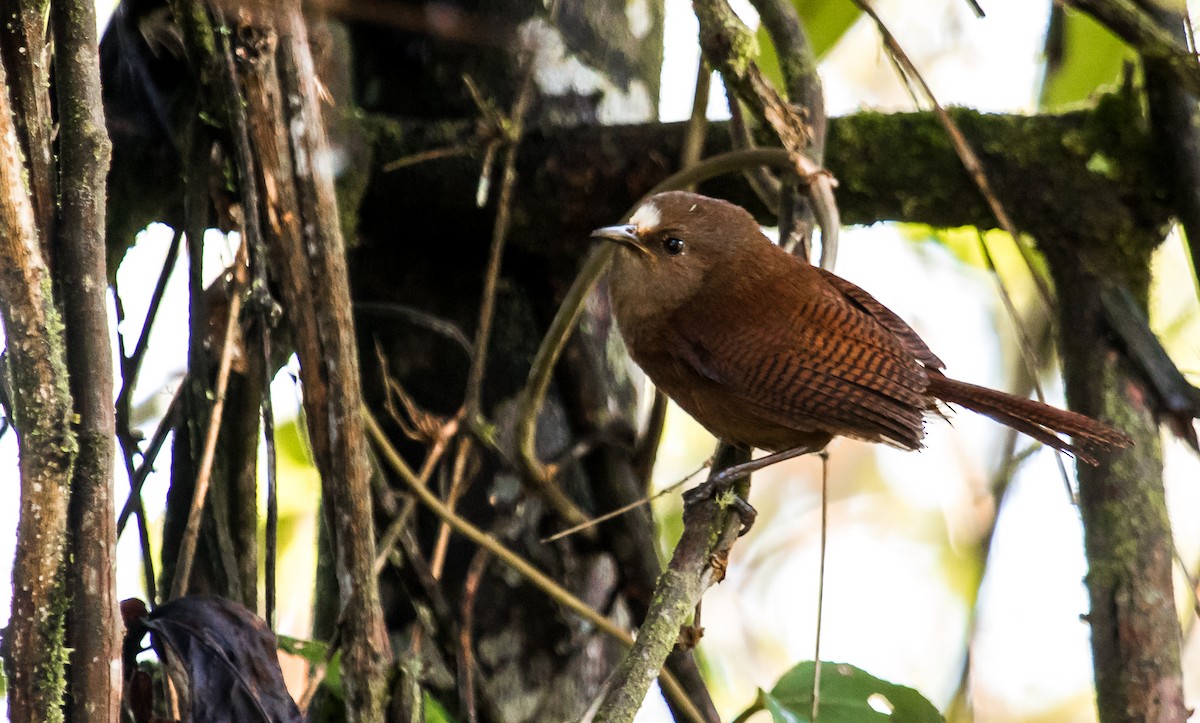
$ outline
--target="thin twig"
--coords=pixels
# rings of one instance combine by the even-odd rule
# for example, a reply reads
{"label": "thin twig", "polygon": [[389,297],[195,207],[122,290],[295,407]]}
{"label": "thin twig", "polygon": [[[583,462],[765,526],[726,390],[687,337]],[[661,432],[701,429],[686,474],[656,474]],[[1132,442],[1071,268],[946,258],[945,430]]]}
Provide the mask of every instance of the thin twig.
{"label": "thin twig", "polygon": [[468,411],[468,419],[475,420],[481,413],[480,402],[493,320],[502,258],[509,228],[512,200],[516,182],[516,158],[524,130],[524,119],[532,101],[534,85],[533,81],[535,64],[531,49],[527,48],[519,87],[508,119],[509,135],[502,170],[501,182],[480,309],[479,320],[475,336],[473,357],[468,379],[465,405]]}
{"label": "thin twig", "polygon": [[[817,70],[818,63],[802,19],[792,0],[751,0],[776,51],[788,100],[799,108],[810,131],[811,138],[805,153],[816,163],[823,164],[827,126],[822,84]],[[809,189],[809,204],[803,202],[794,182],[783,184],[780,196],[779,233],[780,245],[789,251],[811,258],[812,228],[815,221],[823,227],[822,267],[833,271],[837,256],[825,253],[824,248],[831,244],[836,248],[838,234],[830,229],[834,219],[841,217],[835,208],[814,208],[817,203],[834,204],[831,178],[822,176],[815,179],[818,184],[829,188]]]}
{"label": "thin twig", "polygon": [[640,481],[643,490],[649,488],[665,424],[668,408],[668,398],[660,389],[654,387],[645,429],[636,443],[630,458],[630,463],[635,479]]}
{"label": "thin twig", "polygon": [[700,468],[676,482],[664,488],[653,495],[645,496],[638,500],[598,516],[584,524],[563,530],[543,538],[538,542],[547,543],[559,540],[574,534],[588,527],[600,524],[676,491],[694,477],[709,466],[710,462],[706,462]]}
{"label": "thin twig", "polygon": [[460,709],[466,711],[467,723],[476,723],[478,718],[475,701],[475,660],[473,650],[473,634],[475,605],[481,585],[482,578],[491,559],[491,552],[481,548],[476,551],[468,568],[463,587],[463,595],[460,612],[459,644],[458,649],[459,665],[458,687],[460,702]]}
{"label": "thin twig", "polygon": [[[452,418],[441,425],[433,436],[433,443],[427,452],[417,476],[417,480],[421,485],[426,486],[451,441],[457,436],[465,413],[464,409],[460,408],[459,412]],[[380,540],[377,550],[375,569],[377,573],[382,571],[407,522],[412,506],[411,499],[402,512],[398,514]],[[388,391],[387,405],[395,422],[403,428],[407,426],[393,409],[391,398],[393,392],[404,392],[398,383],[387,374],[388,365],[387,358],[381,347],[376,344],[376,352],[382,372],[385,376],[385,387]],[[409,409],[410,416],[420,412],[414,409]],[[441,561],[436,565],[440,573],[434,577],[440,577]]]}
{"label": "thin twig", "polygon": [[277,551],[278,543],[278,503],[277,458],[273,403],[271,389],[272,376],[270,366],[271,350],[269,329],[264,315],[260,320],[260,342],[264,368],[264,383],[261,407],[262,432],[266,454],[266,476],[267,508],[264,534],[265,538],[264,580],[265,594],[265,619],[271,629],[275,629]]}
{"label": "thin twig", "polygon": [[186,595],[203,512],[215,457],[216,445],[219,434],[240,318],[243,288],[245,284],[247,246],[244,242],[240,247],[235,264],[231,294],[215,389],[215,397],[210,415],[201,458],[186,527],[180,545],[175,576],[171,587],[170,598],[175,599]]}
{"label": "thin twig", "polygon": [[822,464],[820,533],[819,540],[819,569],[818,574],[816,628],[814,647],[814,671],[811,714],[813,722],[817,720],[819,709],[821,669],[822,668],[820,647],[822,630],[828,523],[828,475],[829,453],[823,450],[818,453]]}
{"label": "thin twig", "polygon": [[[462,496],[468,490],[464,484],[466,463],[472,451],[470,439],[463,439],[456,451],[452,467],[451,481],[446,496],[446,503],[449,510],[454,510]],[[451,530],[448,523],[442,521],[430,560],[431,571],[435,579],[441,578],[449,543]]]}
{"label": "thin twig", "polygon": [[175,399],[180,398],[177,393],[157,429],[147,453],[143,454],[143,466],[137,469],[133,456],[140,453],[127,426],[122,429],[121,414],[117,413],[118,425],[117,435],[122,451],[122,455],[130,485],[130,492],[118,518],[117,538],[118,541],[130,514],[134,515],[137,523],[142,569],[147,601],[152,610],[157,606],[157,585],[145,511],[140,490],[166,437],[175,423]]}
{"label": "thin twig", "polygon": [[[771,215],[778,217],[780,210],[780,199],[782,191],[782,183],[766,168],[758,166],[743,170],[743,176],[749,186]],[[757,147],[751,130],[745,119],[745,110],[734,94],[728,97],[728,106],[730,113],[730,121],[728,127],[731,144],[736,149],[753,149]]]}
{"label": "thin twig", "polygon": [[697,74],[692,107],[680,154],[680,168],[690,168],[702,159],[707,121],[706,112],[710,94],[712,69],[702,57],[698,60]]}
{"label": "thin twig", "polygon": [[[456,450],[450,486],[446,494],[445,502],[449,510],[454,511],[461,496],[466,490],[462,484],[465,468],[465,461],[471,450],[471,438],[463,438]],[[428,571],[433,587],[440,581],[442,574],[450,537],[450,526],[443,520],[440,524],[432,555],[428,563]],[[411,651],[415,657],[419,654],[422,637],[418,628],[412,635]],[[452,420],[452,432],[447,436],[441,436],[438,441],[444,449],[457,431],[457,420]],[[427,456],[425,473],[426,478],[431,474],[433,467],[428,462],[433,455]],[[406,531],[401,537],[402,541],[410,531]]]}
{"label": "thin twig", "polygon": [[[182,397],[187,384],[186,378],[173,397],[157,427],[145,452],[141,453],[142,459],[141,464],[130,475],[130,494],[118,517],[118,538],[122,532],[130,516],[134,511],[144,483],[153,469],[157,456],[177,422]],[[132,466],[132,458],[128,463]]]}
{"label": "thin twig", "polygon": [[1189,590],[1189,597],[1194,615],[1189,616],[1189,621],[1183,632],[1185,637],[1196,620],[1200,618],[1200,596],[1198,596],[1198,584],[1197,577],[1189,570],[1178,549],[1178,545],[1173,543],[1172,548],[1172,554],[1179,569],[1188,584]]}
{"label": "thin twig", "polygon": [[627,633],[577,598],[556,582],[542,573],[494,538],[457,515],[426,486],[420,480],[391,444],[372,413],[364,405],[362,413],[366,429],[388,466],[406,483],[417,498],[456,531],[476,544],[492,552],[497,558],[544,591],[558,603],[572,610],[605,631],[628,643],[631,639]]}
{"label": "thin twig", "polygon": [[444,148],[432,149],[408,155],[389,162],[381,167],[381,171],[385,173],[395,171],[403,168],[433,160],[466,156],[474,152],[473,148],[466,146],[455,146]]}
{"label": "thin twig", "polygon": [[1040,443],[1035,442],[1018,451],[1016,446],[1019,435],[1015,430],[1008,430],[1002,461],[992,476],[990,487],[992,491],[993,505],[987,529],[980,537],[978,559],[980,574],[976,579],[976,585],[972,593],[974,602],[969,611],[964,658],[957,687],[946,709],[946,720],[972,720],[965,710],[960,715],[954,714],[971,704],[968,692],[971,668],[971,648],[978,630],[978,598],[982,582],[986,574],[995,540],[1000,512],[1003,508],[1014,477],[1021,464],[1042,448]]}
{"label": "thin twig", "polygon": [[[998,271],[986,242],[985,235],[977,230],[980,247],[990,272],[996,283],[1003,304],[1017,331],[1018,337],[1018,347],[1029,376],[1038,401],[1045,404],[1046,398],[1038,377],[1041,365],[1028,333],[1008,290]],[[1078,506],[1078,497],[1072,486],[1070,478],[1061,454],[1054,454],[1055,458],[1068,498],[1072,505]]]}
{"label": "thin twig", "polygon": [[[118,516],[117,539],[121,535],[130,514],[134,514],[137,524],[144,584],[148,603],[153,610],[157,605],[157,585],[144,506],[140,494],[142,484],[174,422],[175,405],[178,393],[173,399],[153,437],[149,448],[144,455],[138,448],[141,435],[131,429],[132,399],[152,328],[162,301],[167,283],[175,266],[183,235],[181,230],[175,230],[157,280],[132,353],[128,353],[124,333],[120,330],[126,317],[117,282],[112,283],[117,317],[116,336],[120,363],[121,389],[115,402],[116,437],[121,448],[127,476],[130,483],[130,493]],[[142,454],[143,468],[137,468],[133,457]]]}
{"label": "thin twig", "polygon": [[440,650],[453,650],[457,644],[453,631],[455,627],[453,612],[428,561],[423,554],[412,527],[403,530],[399,538],[399,548],[394,554],[397,566],[407,566],[420,586],[420,591],[409,591],[408,596],[415,609],[418,626],[414,629],[409,648],[409,658],[418,659],[422,656],[422,645],[425,635],[440,642]]}
{"label": "thin twig", "polygon": [[[1200,135],[1196,93],[1183,88],[1163,61],[1143,56],[1143,88],[1140,94],[1145,100],[1153,139],[1163,166],[1158,175],[1167,191],[1174,212],[1184,230],[1183,237],[1191,257],[1194,279],[1200,292]],[[1186,2],[1170,3],[1143,2],[1145,12],[1161,27],[1185,46],[1191,58],[1190,67],[1196,68],[1194,37]]]}
{"label": "thin twig", "polygon": [[399,319],[427,329],[446,338],[462,349],[468,359],[472,358],[473,350],[471,342],[467,337],[455,324],[416,307],[390,302],[367,302],[357,301],[354,305],[355,315],[365,314],[390,319]]}
{"label": "thin twig", "polygon": [[130,494],[122,508],[117,521],[117,539],[121,534],[131,513],[136,515],[144,583],[148,602],[152,610],[157,604],[157,584],[144,506],[141,497],[141,488],[169,432],[174,425],[179,393],[175,395],[152,439],[149,447],[142,457],[142,468],[136,468],[133,455],[139,454],[138,445],[140,438],[131,428],[132,400],[153,327],[170,277],[175,267],[183,236],[182,229],[174,232],[149,302],[133,352],[126,354],[125,336],[120,329],[124,318],[124,308],[114,281],[114,291],[118,320],[116,331],[120,359],[121,389],[115,402],[116,437],[121,447],[127,475],[130,482]]}
{"label": "thin twig", "polygon": [[[122,387],[116,404],[118,409],[126,408],[126,415],[133,394],[148,345],[150,335],[164,296],[166,287],[175,266],[183,236],[183,231],[177,229],[174,233],[155,285],[139,335],[138,339],[132,352],[128,357],[122,356],[121,365]],[[123,338],[118,327],[118,339]]]}

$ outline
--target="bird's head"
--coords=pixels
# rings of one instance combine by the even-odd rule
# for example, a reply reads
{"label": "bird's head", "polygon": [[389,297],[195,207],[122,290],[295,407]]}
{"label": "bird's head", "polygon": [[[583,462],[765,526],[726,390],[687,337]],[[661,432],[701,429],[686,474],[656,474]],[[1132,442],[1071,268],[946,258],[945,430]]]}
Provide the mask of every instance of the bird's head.
{"label": "bird's head", "polygon": [[674,191],[657,194],[643,203],[625,224],[601,228],[592,232],[591,237],[610,241],[619,245],[613,264],[611,279],[613,294],[618,303],[626,301],[637,306],[648,305],[660,311],[677,308],[699,291],[709,274],[734,262],[739,250],[752,243],[767,243],[757,223],[749,213],[734,204],[692,193]]}

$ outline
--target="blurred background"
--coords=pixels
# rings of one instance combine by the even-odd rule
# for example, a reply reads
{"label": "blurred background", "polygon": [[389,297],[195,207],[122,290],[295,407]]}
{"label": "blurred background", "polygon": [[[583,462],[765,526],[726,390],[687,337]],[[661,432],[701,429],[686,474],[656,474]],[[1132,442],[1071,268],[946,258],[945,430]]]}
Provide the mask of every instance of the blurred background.
{"label": "blurred background", "polygon": [[[970,693],[974,721],[1094,721],[1083,553],[1079,516],[1064,482],[1073,484],[1073,460],[1066,459],[1066,481],[1052,452],[966,411],[946,421],[930,420],[925,451],[910,453],[838,439],[828,449],[828,546],[821,658],[851,663],[879,677],[916,688],[945,713]],[[752,501],[761,514],[752,532],[734,547],[727,578],[704,598],[702,663],[723,719],[731,719],[791,666],[814,655],[822,463],[815,456],[780,465],[756,476]],[[998,278],[988,271],[974,229],[943,231],[908,224],[846,228],[836,271],[873,294],[917,329],[956,379],[1029,393],[1013,319],[1000,301]],[[879,0],[877,8],[944,105],[964,105],[984,111],[1031,113],[1084,101],[1098,78],[1116,80],[1122,54],[1098,42],[1074,69],[1083,79],[1046,81],[1045,44],[1050,4],[1044,0],[985,0],[986,17],[978,18],[963,0]],[[278,424],[281,536],[279,632],[302,638],[311,636],[318,480],[297,421],[298,393],[294,360],[276,377],[272,390]],[[828,115],[914,109],[914,102],[884,53],[872,22],[858,17],[821,58]],[[1193,376],[1200,371],[1200,316],[1187,255],[1175,234],[1159,249],[1154,268],[1151,323],[1179,367]],[[167,408],[186,365],[187,297],[185,269],[179,268],[166,288],[160,319],[153,332],[136,402],[136,425],[151,430]],[[666,0],[666,31],[659,118],[680,121],[690,114],[698,55],[696,19],[687,0]],[[1181,562],[1194,572],[1200,562],[1200,461],[1172,436],[1163,436],[1170,517]],[[686,415],[672,407],[654,475],[655,487],[666,488],[695,471],[711,454],[715,441]],[[151,290],[135,281],[160,269],[172,231],[163,225],[145,229],[118,273],[128,323],[141,323]],[[0,626],[7,621],[18,492],[14,433],[0,435]],[[1025,268],[1006,235],[992,232],[986,239],[1003,284],[1035,339],[1049,322]],[[1194,632],[1193,595],[1183,575],[1176,574],[1177,603],[1184,632],[1185,683],[1189,704],[1200,696],[1200,652]],[[119,596],[144,597],[136,536],[127,532],[120,542]],[[680,532],[680,498],[673,492],[653,502],[664,560]],[[143,492],[157,543],[171,459],[165,450]],[[206,246],[206,284],[233,261],[239,239],[213,232]],[[1064,404],[1051,345],[1041,345],[1041,378],[1049,403]],[[707,114],[715,119],[730,115],[716,76]],[[647,701],[639,721],[670,719],[657,695]],[[758,21],[746,2],[736,2],[739,13],[753,27]],[[125,500],[129,482],[119,468],[117,500]],[[100,0],[101,27],[113,7]]]}

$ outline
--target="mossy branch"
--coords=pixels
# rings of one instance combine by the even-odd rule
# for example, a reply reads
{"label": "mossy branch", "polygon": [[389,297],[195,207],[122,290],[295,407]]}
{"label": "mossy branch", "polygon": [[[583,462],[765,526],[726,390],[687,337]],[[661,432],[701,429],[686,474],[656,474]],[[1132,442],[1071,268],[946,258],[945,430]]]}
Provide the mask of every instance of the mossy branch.
{"label": "mossy branch", "polygon": [[18,433],[21,494],[10,623],[3,640],[7,675],[10,719],[15,723],[61,722],[67,652],[63,641],[66,592],[62,580],[71,474],[78,451],[67,373],[63,323],[56,308],[48,265],[42,250],[41,239],[8,94],[4,70],[0,66],[0,259],[0,313],[6,335],[13,421]]}

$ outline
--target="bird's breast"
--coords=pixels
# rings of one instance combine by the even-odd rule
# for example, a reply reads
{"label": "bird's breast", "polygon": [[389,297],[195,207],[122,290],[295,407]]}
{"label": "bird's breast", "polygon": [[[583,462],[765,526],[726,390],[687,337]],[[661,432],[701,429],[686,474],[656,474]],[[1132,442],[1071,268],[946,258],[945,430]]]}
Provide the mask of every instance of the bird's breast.
{"label": "bird's breast", "polygon": [[784,425],[768,418],[742,395],[704,374],[693,353],[691,343],[672,327],[635,323],[632,329],[621,329],[631,356],[661,391],[715,436],[728,442],[773,451],[778,451],[800,447],[823,448],[832,436],[827,433],[810,428],[798,420],[795,425]]}

